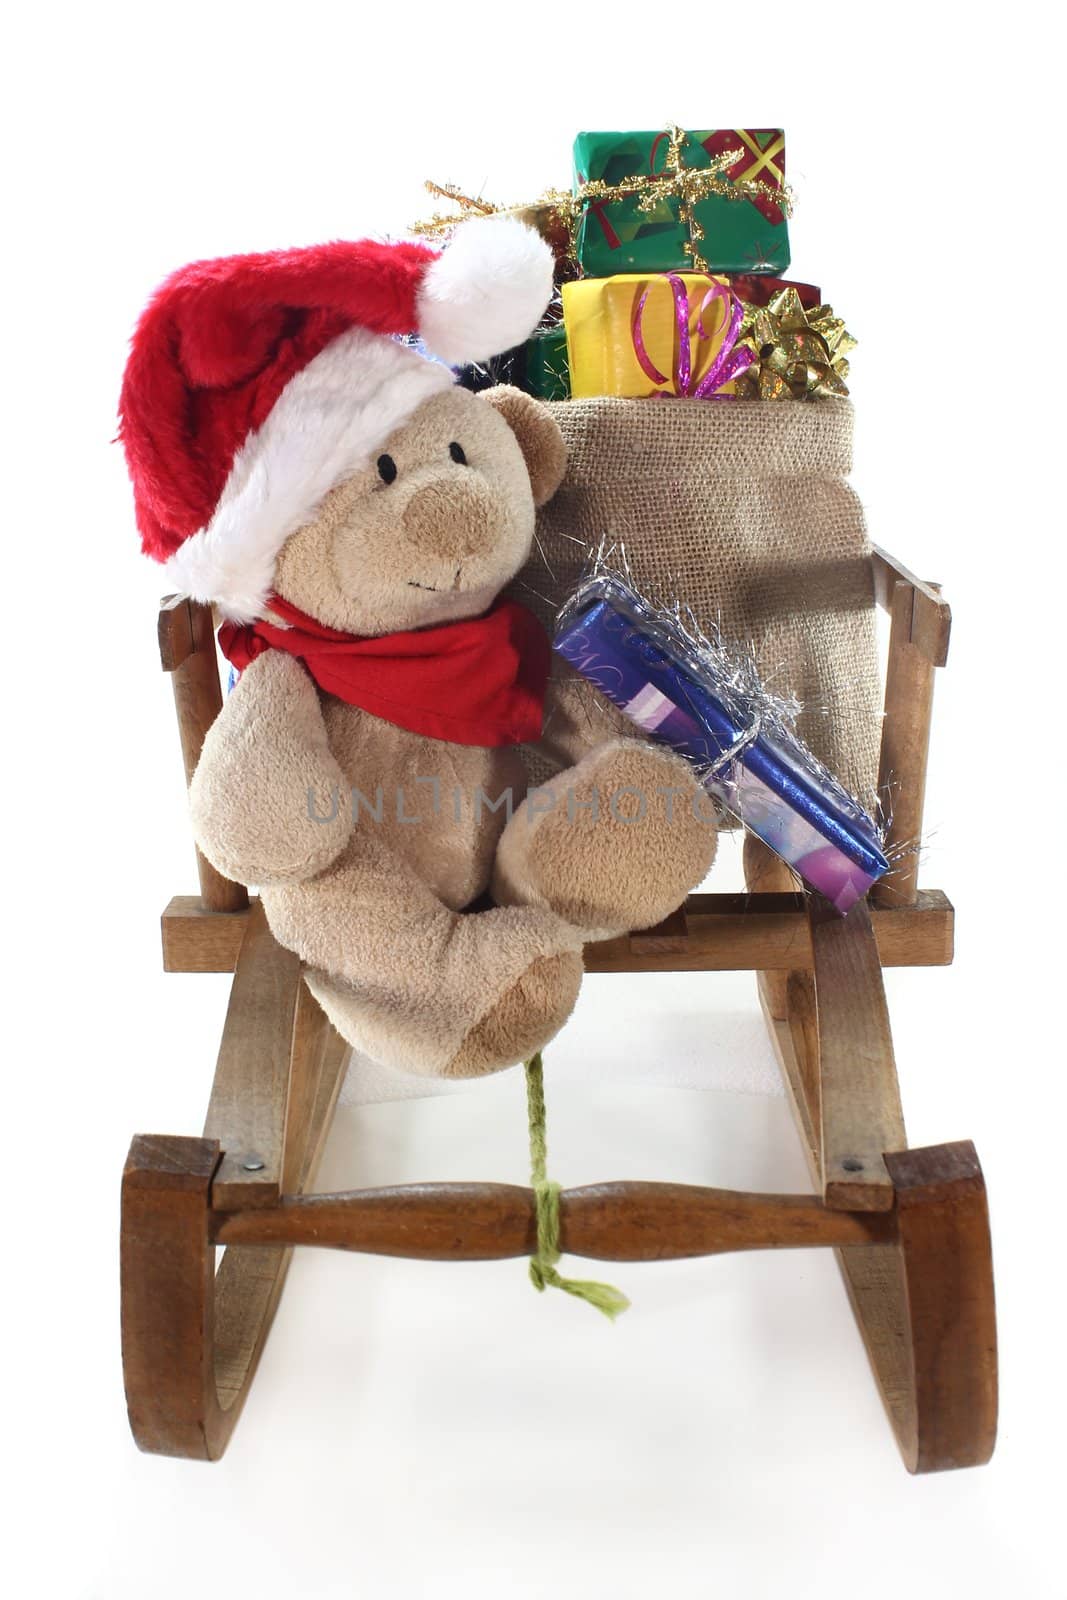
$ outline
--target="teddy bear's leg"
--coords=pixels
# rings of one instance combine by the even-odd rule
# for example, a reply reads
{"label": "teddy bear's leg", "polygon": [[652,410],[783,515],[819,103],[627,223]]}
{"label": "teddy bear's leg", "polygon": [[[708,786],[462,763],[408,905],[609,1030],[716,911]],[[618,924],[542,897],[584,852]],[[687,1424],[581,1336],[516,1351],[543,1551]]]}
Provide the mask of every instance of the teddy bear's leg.
{"label": "teddy bear's leg", "polygon": [[400,1070],[446,1076],[472,1076],[515,1064],[545,1044],[566,1021],[577,995],[582,973],[581,936],[547,908],[504,908],[466,915],[449,910],[396,854],[379,841],[355,835],[338,861],[313,881],[263,890],[263,904],[274,935],[308,964],[307,982],[340,1033],[357,1048]]}
{"label": "teddy bear's leg", "polygon": [[656,924],[676,909],[710,869],[716,851],[715,809],[687,763],[670,751],[631,739],[617,739],[598,748],[530,794],[508,823],[497,851],[491,892],[499,905],[548,907],[593,939]]}

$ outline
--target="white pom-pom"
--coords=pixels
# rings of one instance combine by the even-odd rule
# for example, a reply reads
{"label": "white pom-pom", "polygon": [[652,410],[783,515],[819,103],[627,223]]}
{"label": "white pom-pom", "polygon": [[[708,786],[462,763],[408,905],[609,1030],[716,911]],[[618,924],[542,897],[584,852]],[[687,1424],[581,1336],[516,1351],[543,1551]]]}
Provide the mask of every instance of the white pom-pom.
{"label": "white pom-pom", "polygon": [[419,331],[428,349],[441,360],[455,365],[486,359],[522,342],[535,329],[553,290],[553,255],[547,243],[533,230],[511,217],[490,217],[466,222],[457,228],[449,245],[424,275],[418,298]]}

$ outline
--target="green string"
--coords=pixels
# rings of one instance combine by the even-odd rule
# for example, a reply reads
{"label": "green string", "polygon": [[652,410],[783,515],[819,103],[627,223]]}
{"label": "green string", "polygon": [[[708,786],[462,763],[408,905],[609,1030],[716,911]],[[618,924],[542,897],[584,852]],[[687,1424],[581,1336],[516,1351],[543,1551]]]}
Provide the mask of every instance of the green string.
{"label": "green string", "polygon": [[539,1292],[550,1286],[585,1301],[613,1320],[630,1306],[628,1298],[611,1285],[593,1281],[563,1278],[555,1268],[561,1254],[559,1242],[560,1223],[559,1208],[560,1185],[547,1178],[547,1139],[542,1057],[539,1051],[525,1065],[531,1162],[531,1178],[535,1199],[537,1231],[537,1249],[529,1264],[530,1280]]}

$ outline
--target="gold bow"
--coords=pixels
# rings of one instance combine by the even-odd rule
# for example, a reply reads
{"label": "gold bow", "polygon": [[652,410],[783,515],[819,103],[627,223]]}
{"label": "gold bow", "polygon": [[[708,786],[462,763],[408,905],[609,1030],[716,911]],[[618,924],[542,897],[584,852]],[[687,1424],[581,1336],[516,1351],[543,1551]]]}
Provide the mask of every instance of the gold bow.
{"label": "gold bow", "polygon": [[735,380],[736,394],[742,399],[785,400],[849,395],[844,381],[850,371],[847,356],[857,343],[829,305],[819,305],[805,312],[795,288],[782,289],[764,308],[748,307],[742,322],[739,345],[753,350],[754,363]]}

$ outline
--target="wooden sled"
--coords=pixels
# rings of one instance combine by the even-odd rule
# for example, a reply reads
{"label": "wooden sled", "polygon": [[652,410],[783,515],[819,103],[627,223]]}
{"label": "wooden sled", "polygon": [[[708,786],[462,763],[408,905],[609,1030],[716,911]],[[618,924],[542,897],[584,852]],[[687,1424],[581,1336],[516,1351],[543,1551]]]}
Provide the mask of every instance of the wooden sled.
{"label": "wooden sled", "polygon": [[[593,972],[753,969],[813,1176],[814,1195],[762,1195],[667,1183],[614,1182],[566,1191],[560,1200],[563,1251],[611,1261],[667,1259],[749,1249],[833,1247],[906,1465],[913,1473],[981,1464],[992,1454],[996,1423],[996,1339],[986,1190],[974,1147],[964,1142],[907,1150],[882,975],[883,966],[949,964],[953,955],[953,909],[943,893],[917,889],[915,857],[904,855],[894,875],[843,921],[812,897],[790,891],[697,895],[659,928],[587,947],[586,967]],[[303,985],[299,960],[274,942],[258,904],[199,857],[200,896],[173,899],[161,918],[165,970],[235,973],[203,1136],[137,1136],[122,1178],[121,1262],[123,1359],[130,1424],[142,1450],[214,1460],[224,1451],[249,1389],[296,1244],[421,1258],[459,1260],[522,1257],[535,1251],[534,1196],[530,1188],[475,1183],[414,1185],[327,1195],[309,1193],[349,1053]],[[934,669],[946,660],[951,614],[939,594],[877,549],[872,557],[877,597],[892,616],[880,781],[894,792],[890,850],[920,837]],[[172,601],[160,613],[160,654],[173,680],[187,776],[222,701],[209,609]]]}

